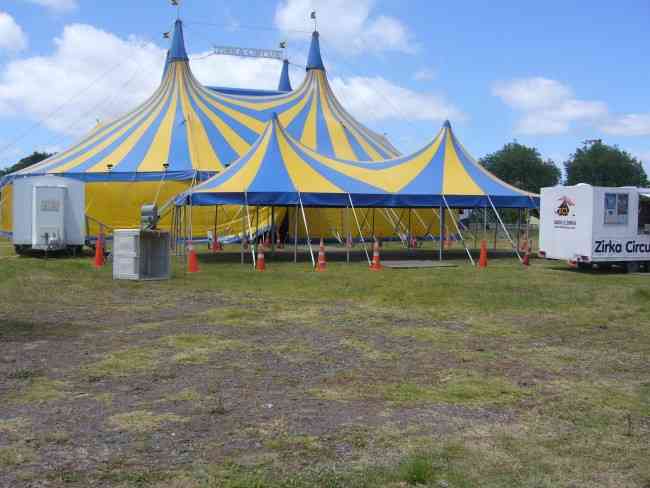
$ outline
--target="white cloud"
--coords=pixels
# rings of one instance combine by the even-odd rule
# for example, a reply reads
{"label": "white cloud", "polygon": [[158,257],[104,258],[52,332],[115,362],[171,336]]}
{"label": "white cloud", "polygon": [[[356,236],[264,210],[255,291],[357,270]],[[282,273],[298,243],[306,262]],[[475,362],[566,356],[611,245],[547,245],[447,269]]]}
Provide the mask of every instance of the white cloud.
{"label": "white cloud", "polygon": [[[202,53],[191,56],[191,68],[195,77],[207,86],[217,86],[265,89],[275,90],[278,86],[282,65],[277,60],[265,59],[244,58],[229,56],[214,56],[204,57],[209,53]],[[304,70],[292,69],[290,75],[292,86],[296,88],[305,76]]]}
{"label": "white cloud", "polygon": [[442,121],[446,119],[463,120],[466,116],[443,97],[435,94],[419,93],[397,85],[381,77],[352,77],[344,79],[337,77],[332,80],[332,87],[335,93],[345,108],[362,121],[397,120],[417,120]]}
{"label": "white cloud", "polygon": [[562,134],[569,131],[574,123],[583,122],[595,122],[607,116],[608,110],[607,105],[600,101],[588,101],[576,99],[571,89],[567,86],[555,80],[538,77],[536,78],[517,79],[506,82],[498,82],[493,87],[492,93],[513,109],[522,113],[515,130],[519,134],[540,135]]}
{"label": "white cloud", "polygon": [[60,12],[69,11],[74,9],[78,7],[77,0],[26,0],[32,3],[37,4],[50,9],[54,11]]}
{"label": "white cloud", "polygon": [[394,51],[412,53],[416,48],[408,28],[399,20],[393,17],[382,15],[370,16],[375,6],[375,0],[290,0],[281,0],[275,11],[275,25],[290,38],[305,39],[304,31],[311,30],[310,12],[315,9],[317,13],[318,30],[322,34],[321,39],[325,46],[332,46],[338,51],[355,53],[368,52]]}
{"label": "white cloud", "polygon": [[416,81],[431,81],[435,79],[437,75],[435,70],[428,68],[421,68],[413,74],[413,79]]}
{"label": "white cloud", "polygon": [[650,135],[650,113],[644,114],[629,114],[618,117],[614,117],[600,127],[607,134],[623,136],[646,136]]}
{"label": "white cloud", "polygon": [[12,16],[5,12],[0,12],[0,50],[5,49],[9,51],[19,51],[26,48],[28,43],[27,37],[20,25],[18,25]]}
{"label": "white cloud", "polygon": [[[165,51],[152,43],[145,43],[134,37],[124,39],[89,25],[74,24],[65,27],[61,36],[54,40],[55,49],[50,55],[29,57],[10,61],[0,70],[0,116],[24,118],[42,122],[49,129],[58,134],[80,136],[94,126],[97,119],[107,121],[134,108],[152,94],[160,82]],[[463,114],[442,96],[410,90],[380,77],[337,77],[332,80],[333,89],[345,107],[363,122],[390,120],[423,120],[439,122],[447,118],[458,120],[464,118]],[[191,67],[198,80],[205,85],[276,89],[282,65],[274,60],[241,58],[226,56],[206,56],[208,52],[191,55]],[[305,75],[304,70],[292,69],[291,76],[294,88],[301,83]],[[57,140],[41,141],[34,134],[34,144],[45,146],[56,144]]]}
{"label": "white cloud", "polygon": [[42,121],[47,128],[60,133],[78,135],[85,132],[95,124],[97,119],[106,121],[132,108],[152,94],[159,82],[164,60],[164,51],[151,43],[143,43],[135,38],[123,39],[88,25],[75,24],[65,27],[62,36],[54,40],[56,50],[49,56],[38,56],[9,61],[0,74],[0,116],[17,116]]}

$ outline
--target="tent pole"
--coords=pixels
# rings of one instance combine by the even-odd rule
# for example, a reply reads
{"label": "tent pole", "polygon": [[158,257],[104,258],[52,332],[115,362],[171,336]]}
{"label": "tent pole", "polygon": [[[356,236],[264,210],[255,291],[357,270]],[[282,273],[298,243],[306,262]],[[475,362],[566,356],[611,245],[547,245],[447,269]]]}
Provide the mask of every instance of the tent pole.
{"label": "tent pole", "polygon": [[515,243],[511,237],[505,226],[490,197],[487,195],[488,200],[497,218],[503,229],[506,236],[510,242],[512,246],[514,251],[518,258],[520,262],[523,262],[518,249]]}
{"label": "tent pole", "polygon": [[432,237],[432,241],[436,242],[434,237],[433,237],[431,232],[431,228],[433,224],[433,221],[428,225],[424,222],[422,218],[416,209],[414,213],[414,214],[422,226],[425,230],[423,235],[426,237],[428,235]]}
{"label": "tent pole", "polygon": [[373,239],[376,239],[375,230],[375,208],[372,208],[372,235]]}
{"label": "tent pole", "polygon": [[216,243],[219,239],[217,235],[217,229],[219,226],[219,205],[215,205],[214,208],[214,231],[212,234],[212,248],[213,250]]}
{"label": "tent pole", "polygon": [[472,265],[475,266],[475,263],[471,254],[465,243],[465,241],[459,226],[450,208],[445,196],[443,195],[442,197],[454,225],[460,237],[466,252]]}
{"label": "tent pole", "polygon": [[518,209],[517,228],[517,248],[520,249],[521,230],[522,210],[521,208]]}
{"label": "tent pole", "polygon": [[299,200],[302,214],[305,228],[308,246],[312,263],[312,265],[315,269],[315,265],[316,265],[309,232],[306,216],[300,193],[299,194]]}
{"label": "tent pole", "polygon": [[411,248],[412,240],[412,224],[411,222],[412,210],[410,207],[408,210],[408,233],[407,231],[408,239],[408,248],[411,249],[411,253],[415,251]]}
{"label": "tent pole", "polygon": [[346,201],[345,223],[346,239],[346,263],[350,265],[350,248],[352,243],[351,232],[349,222],[349,207]]}
{"label": "tent pole", "polygon": [[495,222],[495,226],[494,241],[494,249],[496,252],[497,248],[498,232],[498,227],[497,222]]}
{"label": "tent pole", "polygon": [[258,206],[260,205],[256,206],[256,217],[255,238],[256,242],[259,241],[260,236],[259,229],[259,213],[260,207]]}
{"label": "tent pole", "polygon": [[258,245],[254,244],[252,230],[250,214],[249,207],[247,199],[247,193],[245,193],[246,211],[246,216],[248,225],[250,241],[250,251],[251,249],[253,268],[257,267],[256,266],[256,251]]}
{"label": "tent pole", "polygon": [[298,209],[297,204],[294,209],[294,263],[297,263],[297,259],[298,239],[297,235],[298,231]]}
{"label": "tent pole", "polygon": [[348,193],[348,195],[353,214],[354,215],[357,226],[360,233],[360,237],[369,265],[371,265],[371,259],[370,259],[368,251],[366,247],[366,243],[362,233],[353,203],[350,193]]}
{"label": "tent pole", "polygon": [[276,246],[275,237],[275,219],[274,206],[271,206],[271,233],[270,231],[271,245],[272,255],[274,258],[275,254],[275,244]]}
{"label": "tent pole", "polygon": [[442,261],[443,257],[444,237],[444,211],[441,203],[439,210],[440,215],[439,220],[440,225],[439,244],[439,261]]}
{"label": "tent pole", "polygon": [[241,264],[244,264],[244,251],[245,229],[245,218],[244,205],[242,205],[241,212],[241,226],[242,230],[241,239]]}

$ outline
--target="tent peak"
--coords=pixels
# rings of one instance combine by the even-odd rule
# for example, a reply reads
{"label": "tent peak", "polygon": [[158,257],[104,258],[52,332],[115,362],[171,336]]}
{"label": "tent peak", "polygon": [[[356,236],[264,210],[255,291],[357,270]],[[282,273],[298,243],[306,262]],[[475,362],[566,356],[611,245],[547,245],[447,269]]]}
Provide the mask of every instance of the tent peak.
{"label": "tent peak", "polygon": [[174,29],[170,51],[169,62],[177,61],[188,61],[189,59],[186,51],[184,39],[182,22],[179,18],[175,22]]}
{"label": "tent peak", "polygon": [[306,67],[307,71],[314,69],[321,70],[325,70],[320,51],[319,32],[315,30],[312,35],[311,43]]}
{"label": "tent peak", "polygon": [[290,92],[292,89],[289,76],[289,63],[288,59],[284,59],[282,68],[281,75],[278,87],[278,91]]}
{"label": "tent peak", "polygon": [[445,122],[443,124],[443,128],[447,129],[451,129],[451,124],[449,120],[445,120]]}

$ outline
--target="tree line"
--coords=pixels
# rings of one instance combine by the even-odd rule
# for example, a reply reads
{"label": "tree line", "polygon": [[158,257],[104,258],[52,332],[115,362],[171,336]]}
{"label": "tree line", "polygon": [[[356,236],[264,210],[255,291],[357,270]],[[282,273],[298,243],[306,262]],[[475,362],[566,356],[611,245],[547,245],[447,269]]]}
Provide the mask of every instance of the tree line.
{"label": "tree line", "polygon": [[[550,159],[544,160],[536,148],[523,145],[515,141],[504,145],[502,149],[484,156],[479,161],[486,169],[504,181],[520,189],[539,194],[541,188],[552,186],[562,183],[569,185],[580,183],[587,183],[597,186],[635,186],[642,187],[649,186],[648,179],[641,162],[625,151],[615,146],[608,145],[599,140],[586,141],[564,163],[565,174],[563,180],[560,168]],[[52,154],[37,151],[0,172],[0,177],[23,169],[49,158]]]}
{"label": "tree line", "polygon": [[479,161],[486,169],[504,181],[520,189],[539,194],[541,188],[559,184],[574,185],[580,183],[587,183],[596,186],[632,186],[643,187],[648,186],[648,179],[641,162],[625,151],[615,146],[608,145],[599,140],[591,140],[583,143],[564,163],[564,180],[560,168],[550,159],[544,160],[537,149],[523,145],[515,141],[504,145],[502,149],[484,156]]}

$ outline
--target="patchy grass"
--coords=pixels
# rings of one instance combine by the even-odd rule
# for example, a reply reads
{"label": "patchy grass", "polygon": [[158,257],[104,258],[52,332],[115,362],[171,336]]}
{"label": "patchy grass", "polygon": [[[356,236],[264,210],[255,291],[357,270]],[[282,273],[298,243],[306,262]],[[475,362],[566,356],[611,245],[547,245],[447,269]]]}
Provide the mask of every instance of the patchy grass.
{"label": "patchy grass", "polygon": [[83,368],[83,372],[91,379],[97,379],[105,377],[125,377],[133,374],[137,374],[152,371],[158,363],[159,355],[160,351],[149,347],[133,347],[128,349],[106,354],[104,358],[97,362],[89,365]]}
{"label": "patchy grass", "polygon": [[[202,273],[187,276],[177,264],[173,281],[137,283],[111,281],[110,269],[92,270],[89,259],[8,259],[0,261],[0,403],[3,407],[0,434],[6,468],[0,470],[0,484],[19,487],[22,480],[48,480],[52,483],[168,488],[255,487],[376,487],[461,487],[650,486],[650,381],[650,306],[647,276],[569,271],[561,264],[535,262],[527,270],[511,259],[493,259],[486,270],[473,269],[461,261],[455,269],[367,272],[365,264],[329,263],[327,273],[312,273],[310,264],[268,263],[268,273],[257,273],[233,263],[209,264],[211,257],[202,256]],[[120,458],[106,460],[106,445]],[[30,293],[45,285],[48,294]]]}
{"label": "patchy grass", "polygon": [[114,415],[108,418],[109,425],[118,430],[140,433],[148,432],[159,429],[164,425],[168,423],[180,423],[185,422],[189,419],[171,413],[155,414],[153,412],[142,410],[141,410]]}
{"label": "patchy grass", "polygon": [[62,399],[67,397],[66,388],[66,383],[61,381],[52,380],[44,377],[38,377],[19,387],[17,391],[10,393],[6,396],[7,403],[26,404],[43,403]]}

